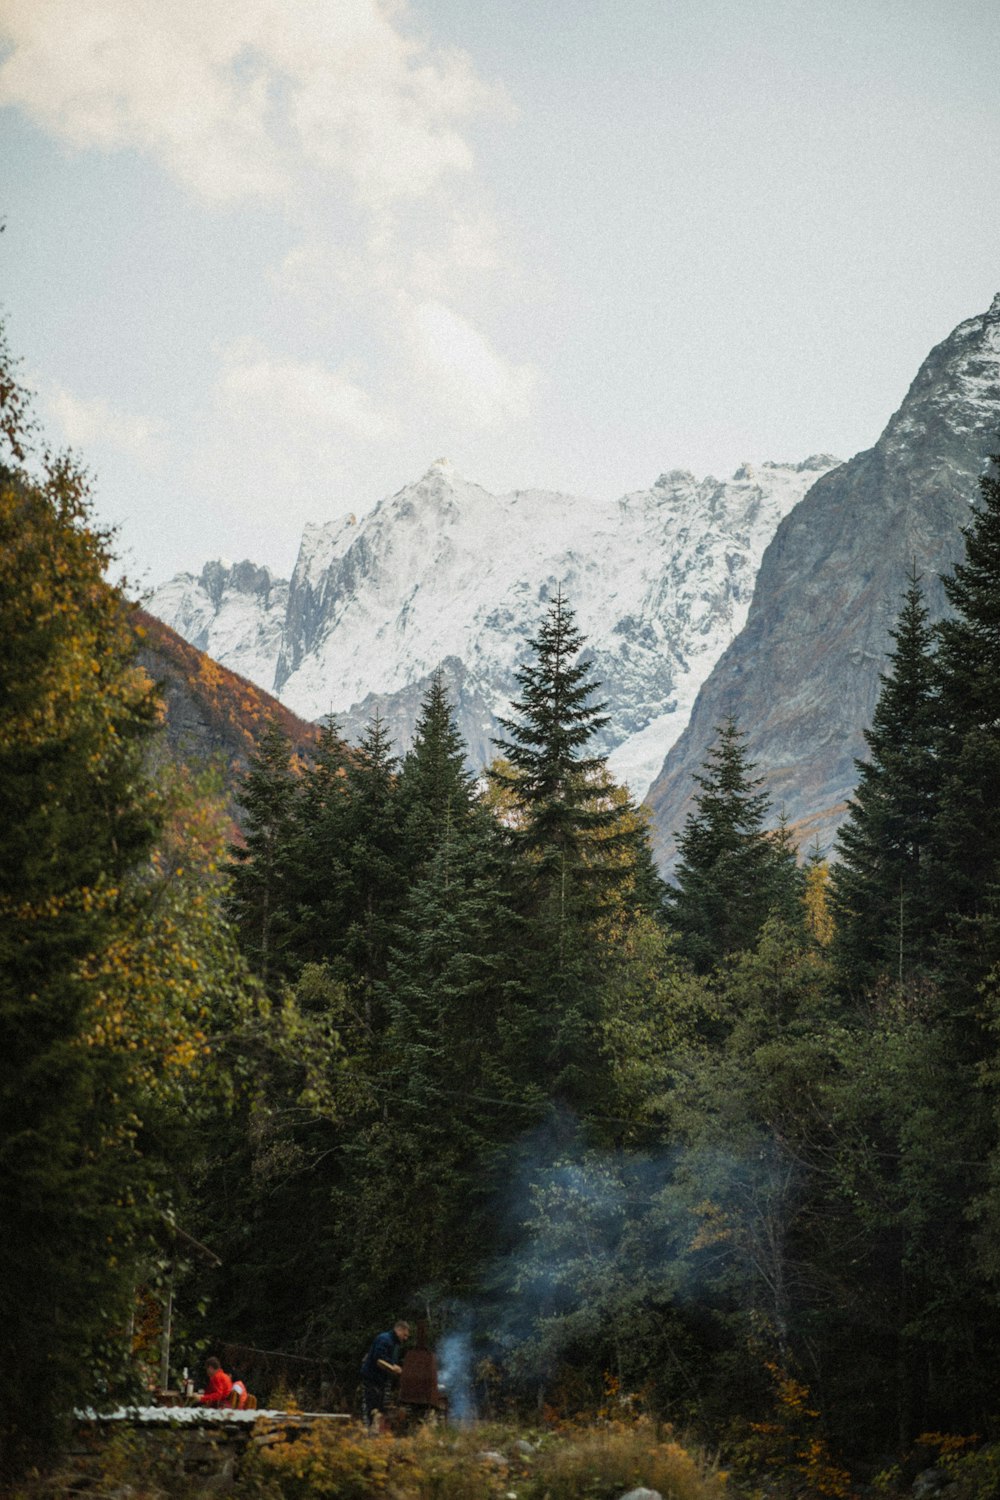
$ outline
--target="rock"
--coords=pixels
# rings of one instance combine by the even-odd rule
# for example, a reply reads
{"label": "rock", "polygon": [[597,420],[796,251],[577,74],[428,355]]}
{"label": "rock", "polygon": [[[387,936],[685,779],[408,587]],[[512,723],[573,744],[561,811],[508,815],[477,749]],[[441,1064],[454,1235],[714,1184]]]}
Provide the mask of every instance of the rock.
{"label": "rock", "polygon": [[686,729],[648,793],[659,863],[668,872],[676,858],[675,831],[682,830],[716,726],[731,716],[746,734],[745,753],[766,785],[774,820],[783,808],[801,845],[818,835],[822,849],[830,845],[858,780],[855,759],[867,755],[862,731],[870,723],[893,627],[913,563],[923,577],[925,600],[932,622],[948,614],[940,577],[963,553],[961,532],[979,495],[977,480],[1000,426],[1000,297],[987,312],[964,322],[927,357],[903,402],[874,447],[820,478],[780,525],[763,558],[746,624],[703,684]]}
{"label": "rock", "polygon": [[951,1478],[945,1470],[933,1467],[918,1474],[913,1483],[911,1491],[916,1500],[927,1500],[940,1494],[948,1488],[951,1483]]}
{"label": "rock", "polygon": [[659,1491],[643,1487],[638,1487],[624,1494],[619,1500],[664,1500]]}
{"label": "rock", "polygon": [[494,1450],[485,1450],[480,1452],[476,1456],[476,1461],[486,1466],[498,1469],[508,1467],[508,1461],[504,1455]]}
{"label": "rock", "polygon": [[592,753],[614,752],[611,770],[640,798],[683,725],[697,687],[745,619],[760,558],[779,521],[835,460],[821,457],[798,464],[763,464],[722,481],[674,470],[648,488],[599,502],[538,490],[496,496],[439,464],[353,522],[306,527],[292,581],[284,583],[252,564],[207,563],[200,576],[181,574],[157,589],[149,609],[194,645],[311,719],[334,711],[342,734],[356,744],[377,712],[398,753],[407,750],[433,673],[441,670],[473,771],[493,759],[499,719],[519,695],[515,674],[559,579],[576,614],[610,719]]}

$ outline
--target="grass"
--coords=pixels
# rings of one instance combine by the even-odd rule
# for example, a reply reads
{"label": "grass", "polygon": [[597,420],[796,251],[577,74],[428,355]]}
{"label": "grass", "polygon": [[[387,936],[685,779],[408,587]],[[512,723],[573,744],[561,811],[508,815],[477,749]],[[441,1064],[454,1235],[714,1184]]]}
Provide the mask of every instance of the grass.
{"label": "grass", "polygon": [[359,1430],[317,1430],[307,1439],[262,1450],[246,1466],[237,1493],[241,1500],[360,1500],[366,1496],[385,1496],[387,1500],[614,1500],[637,1486],[656,1490],[667,1500],[722,1500],[726,1477],[709,1460],[648,1420],[627,1423],[608,1422],[539,1433],[515,1427],[478,1425],[468,1428],[428,1426],[401,1438],[370,1438]]}

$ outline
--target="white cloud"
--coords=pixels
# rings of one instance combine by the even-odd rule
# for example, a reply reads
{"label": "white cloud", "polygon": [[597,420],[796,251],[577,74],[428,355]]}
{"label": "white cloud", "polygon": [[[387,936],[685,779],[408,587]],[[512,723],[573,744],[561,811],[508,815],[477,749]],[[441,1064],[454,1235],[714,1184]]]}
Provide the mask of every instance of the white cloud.
{"label": "white cloud", "polygon": [[280,431],[292,443],[335,441],[340,432],[368,441],[382,437],[391,429],[391,422],[376,409],[368,393],[344,374],[314,362],[301,362],[273,357],[248,345],[240,345],[227,352],[219,385],[219,402],[229,418],[251,423],[255,430]]}
{"label": "white cloud", "polygon": [[0,20],[0,31],[12,48],[0,71],[0,102],[19,107],[54,135],[78,147],[135,147],[153,153],[176,179],[208,199],[227,199],[254,192],[275,193],[281,188],[280,154],[270,134],[266,70],[261,60],[242,59],[246,45],[238,25],[242,7],[227,0],[200,5],[194,0],[47,0],[8,0]]}
{"label": "white cloud", "polygon": [[399,439],[395,421],[370,396],[353,371],[332,368],[322,362],[285,357],[248,338],[221,350],[216,383],[192,430],[187,451],[180,459],[178,470],[183,489],[200,497],[206,518],[214,522],[216,537],[212,544],[230,554],[265,560],[283,570],[291,568],[301,530],[309,521],[324,520],[371,502],[374,478],[360,484],[358,476],[380,473],[386,449]]}
{"label": "white cloud", "polygon": [[[477,177],[470,133],[476,120],[510,110],[500,90],[484,83],[465,53],[433,46],[412,33],[405,0],[0,0],[0,103],[18,107],[55,137],[82,149],[141,150],[200,200],[213,205],[257,195],[274,200],[299,241],[272,273],[276,314],[266,338],[280,340],[279,319],[293,308],[312,337],[311,361],[284,357],[278,348],[242,342],[223,353],[209,413],[216,430],[201,440],[205,461],[234,462],[237,468],[296,475],[308,486],[318,459],[343,476],[347,451],[363,468],[375,439],[439,447],[439,427],[461,436],[461,424],[485,433],[524,419],[537,381],[532,367],[505,359],[481,327],[491,280],[504,273],[503,239]],[[62,393],[63,420],[81,446],[91,442],[100,416],[107,441],[115,414]],[[359,353],[349,368],[330,369],[323,353],[349,339]],[[118,418],[118,445],[143,444],[140,419]]]}
{"label": "white cloud", "polygon": [[499,94],[482,83],[464,53],[432,49],[405,35],[396,22],[403,9],[373,0],[41,0],[6,0],[0,20],[0,35],[11,49],[0,70],[0,102],[19,107],[58,137],[80,147],[137,147],[154,155],[177,180],[209,200],[294,191],[296,174],[305,168],[333,170],[345,177],[367,208],[382,213],[396,201],[423,197],[445,178],[470,171],[473,153],[461,132],[464,122],[498,106]]}
{"label": "white cloud", "polygon": [[453,416],[458,415],[480,427],[495,428],[525,417],[538,376],[531,365],[518,365],[505,360],[477,328],[445,304],[435,299],[404,305],[404,317],[409,333],[409,351],[415,377],[433,391],[437,403]]}
{"label": "white cloud", "polygon": [[61,387],[54,387],[48,394],[48,404],[61,427],[66,441],[69,445],[86,450],[99,445],[105,445],[147,460],[157,456],[164,431],[162,423],[158,420],[113,409],[104,398],[82,399]]}

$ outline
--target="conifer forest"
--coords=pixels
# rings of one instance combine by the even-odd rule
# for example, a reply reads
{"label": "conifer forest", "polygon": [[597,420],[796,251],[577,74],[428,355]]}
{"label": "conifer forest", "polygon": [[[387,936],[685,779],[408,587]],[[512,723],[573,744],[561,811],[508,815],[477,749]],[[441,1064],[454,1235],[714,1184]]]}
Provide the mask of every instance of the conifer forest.
{"label": "conifer forest", "polygon": [[797,1479],[788,1494],[842,1493],[903,1469],[918,1442],[986,1451],[1000,1436],[1000,463],[994,457],[971,504],[964,558],[945,581],[951,615],[931,627],[918,574],[900,578],[897,620],[853,800],[832,855],[797,848],[748,758],[738,722],[719,723],[669,884],[653,864],[645,815],[593,751],[603,703],[568,596],[543,601],[492,764],[472,773],[440,678],[428,690],[412,747],[400,761],[377,717],[355,746],[329,721],[304,751],[276,718],[261,727],[229,813],[221,769],[166,752],[157,684],[139,667],[130,587],[114,578],[114,540],[93,523],[85,470],[44,447],[7,349],[0,370],[0,654],[0,1204],[0,1465],[10,1480],[57,1451],[72,1411],[133,1400],[159,1378],[165,1305],[173,1321],[169,1377],[219,1348],[280,1352],[320,1375],[333,1409],[356,1410],[359,1361],[374,1333],[397,1317],[428,1321],[455,1410],[551,1423],[594,1415],[612,1399],[694,1437],[751,1474],[822,1453],[827,1481]]}

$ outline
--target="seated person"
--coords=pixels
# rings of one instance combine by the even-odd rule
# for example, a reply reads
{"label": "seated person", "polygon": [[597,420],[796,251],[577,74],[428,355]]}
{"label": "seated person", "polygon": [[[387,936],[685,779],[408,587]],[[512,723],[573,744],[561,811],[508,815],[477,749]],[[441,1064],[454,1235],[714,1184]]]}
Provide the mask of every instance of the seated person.
{"label": "seated person", "polygon": [[230,1376],[221,1368],[220,1360],[211,1356],[206,1362],[205,1368],[209,1378],[205,1391],[199,1396],[199,1404],[211,1407],[227,1406],[233,1383]]}

